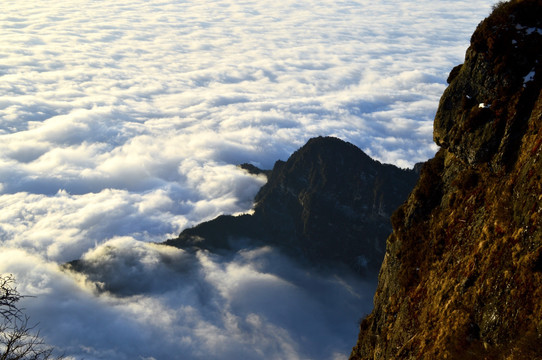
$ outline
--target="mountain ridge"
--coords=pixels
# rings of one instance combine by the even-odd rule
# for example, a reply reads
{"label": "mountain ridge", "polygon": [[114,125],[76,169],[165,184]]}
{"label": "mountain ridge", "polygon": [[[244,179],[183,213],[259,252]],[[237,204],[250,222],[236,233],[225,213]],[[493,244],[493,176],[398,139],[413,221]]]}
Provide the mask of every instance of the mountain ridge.
{"label": "mountain ridge", "polygon": [[[373,160],[354,145],[332,137],[318,137],[311,139],[302,147],[292,154],[287,161],[276,161],[272,171],[267,171],[268,180],[255,197],[254,213],[250,215],[233,216],[225,215],[183,231],[178,238],[167,240],[166,244],[182,248],[205,249],[216,251],[233,249],[251,244],[263,244],[276,246],[286,253],[315,265],[328,264],[342,264],[362,273],[374,273],[379,269],[384,253],[384,242],[391,229],[389,215],[406,198],[418,176],[417,170],[405,170]],[[264,171],[245,164],[246,170],[258,174]]]}

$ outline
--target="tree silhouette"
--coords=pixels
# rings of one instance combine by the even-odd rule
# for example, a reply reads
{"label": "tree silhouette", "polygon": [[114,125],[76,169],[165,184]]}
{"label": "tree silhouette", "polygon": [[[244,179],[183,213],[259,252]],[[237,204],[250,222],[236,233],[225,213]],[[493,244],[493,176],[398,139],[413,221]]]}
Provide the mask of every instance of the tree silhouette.
{"label": "tree silhouette", "polygon": [[29,325],[29,319],[17,305],[20,300],[25,297],[18,292],[15,285],[15,278],[11,275],[0,275],[0,360],[37,360],[62,359],[63,357],[54,357],[53,353],[54,349],[46,344],[40,336],[36,326]]}

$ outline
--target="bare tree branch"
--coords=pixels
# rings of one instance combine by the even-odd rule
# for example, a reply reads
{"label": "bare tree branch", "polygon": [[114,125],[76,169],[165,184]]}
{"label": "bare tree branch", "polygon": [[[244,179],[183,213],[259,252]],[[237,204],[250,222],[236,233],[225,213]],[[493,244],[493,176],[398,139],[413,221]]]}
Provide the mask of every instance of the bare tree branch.
{"label": "bare tree branch", "polygon": [[12,319],[21,319],[22,313],[20,309],[15,304],[24,297],[16,290],[14,277],[10,274],[0,276],[0,318],[11,320]]}
{"label": "bare tree branch", "polygon": [[[54,349],[46,344],[40,335],[36,325],[31,326],[28,318],[17,305],[18,301],[25,297],[18,292],[15,286],[15,279],[11,274],[5,275],[0,275],[0,360],[48,360],[53,359],[53,355]],[[64,357],[60,356],[55,359],[61,359]]]}

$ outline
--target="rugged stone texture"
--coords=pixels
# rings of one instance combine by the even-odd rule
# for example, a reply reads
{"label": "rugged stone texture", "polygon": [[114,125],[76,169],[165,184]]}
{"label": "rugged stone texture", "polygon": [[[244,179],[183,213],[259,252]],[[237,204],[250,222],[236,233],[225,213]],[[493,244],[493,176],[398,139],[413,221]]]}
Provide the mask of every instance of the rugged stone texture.
{"label": "rugged stone texture", "polygon": [[358,341],[351,354],[352,359],[542,359],[542,94],[542,2],[525,0],[498,4],[491,16],[480,24],[474,34],[463,65],[452,71],[449,88],[444,92],[435,120],[434,139],[443,148],[423,168],[418,183],[406,203],[392,215],[393,231],[387,242],[386,254],[380,274],[373,312],[361,321]]}
{"label": "rugged stone texture", "polygon": [[[384,165],[372,159],[355,146],[338,139],[329,137],[313,138],[286,161],[278,161],[271,172],[267,174],[269,179],[256,196],[254,215],[232,216],[221,216],[214,220],[183,231],[177,239],[168,240],[167,244],[183,248],[209,249],[215,251],[242,247],[256,243],[276,245],[287,253],[317,265],[324,265],[341,263],[364,273],[376,273],[380,267],[384,254],[385,240],[391,232],[390,215],[407,197],[418,177],[417,170],[403,170],[391,165]],[[244,165],[249,172],[260,173],[259,169]]]}
{"label": "rugged stone texture", "polygon": [[[502,6],[496,9],[492,16],[481,23],[471,39],[471,45],[466,53],[465,65],[454,68],[448,80],[452,82],[442,97],[434,124],[434,139],[437,144],[445,148],[469,164],[487,163],[497,168],[514,161],[510,157],[516,153],[518,143],[526,129],[524,121],[519,121],[527,116],[537,98],[536,87],[525,84],[529,74],[538,73],[542,65],[539,60],[542,31],[540,27],[540,14],[536,8],[540,6],[540,1],[517,1],[512,4]],[[514,11],[509,7],[531,8],[532,11]]]}

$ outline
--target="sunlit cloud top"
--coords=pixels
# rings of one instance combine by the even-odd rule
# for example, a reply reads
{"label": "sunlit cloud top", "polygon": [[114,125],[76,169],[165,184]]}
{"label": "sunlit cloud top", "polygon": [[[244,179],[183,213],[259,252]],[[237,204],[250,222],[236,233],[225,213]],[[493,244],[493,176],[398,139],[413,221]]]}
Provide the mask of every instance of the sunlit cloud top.
{"label": "sunlit cloud top", "polygon": [[[462,60],[470,35],[478,22],[489,13],[490,1],[306,1],[131,1],[42,1],[4,1],[0,20],[0,184],[4,241],[17,245],[24,242],[54,258],[66,260],[111,237],[129,235],[145,241],[160,241],[188,226],[217,215],[249,210],[253,195],[264,182],[241,172],[233,166],[245,162],[269,169],[278,158],[284,160],[312,136],[333,135],[352,142],[377,159],[407,167],[431,157],[436,149],[432,142],[432,119],[449,70]],[[111,215],[99,222],[82,220],[107,210]],[[50,237],[66,242],[66,247],[57,245]],[[102,198],[108,198],[109,207],[105,207]],[[53,218],[69,219],[61,223]]]}

